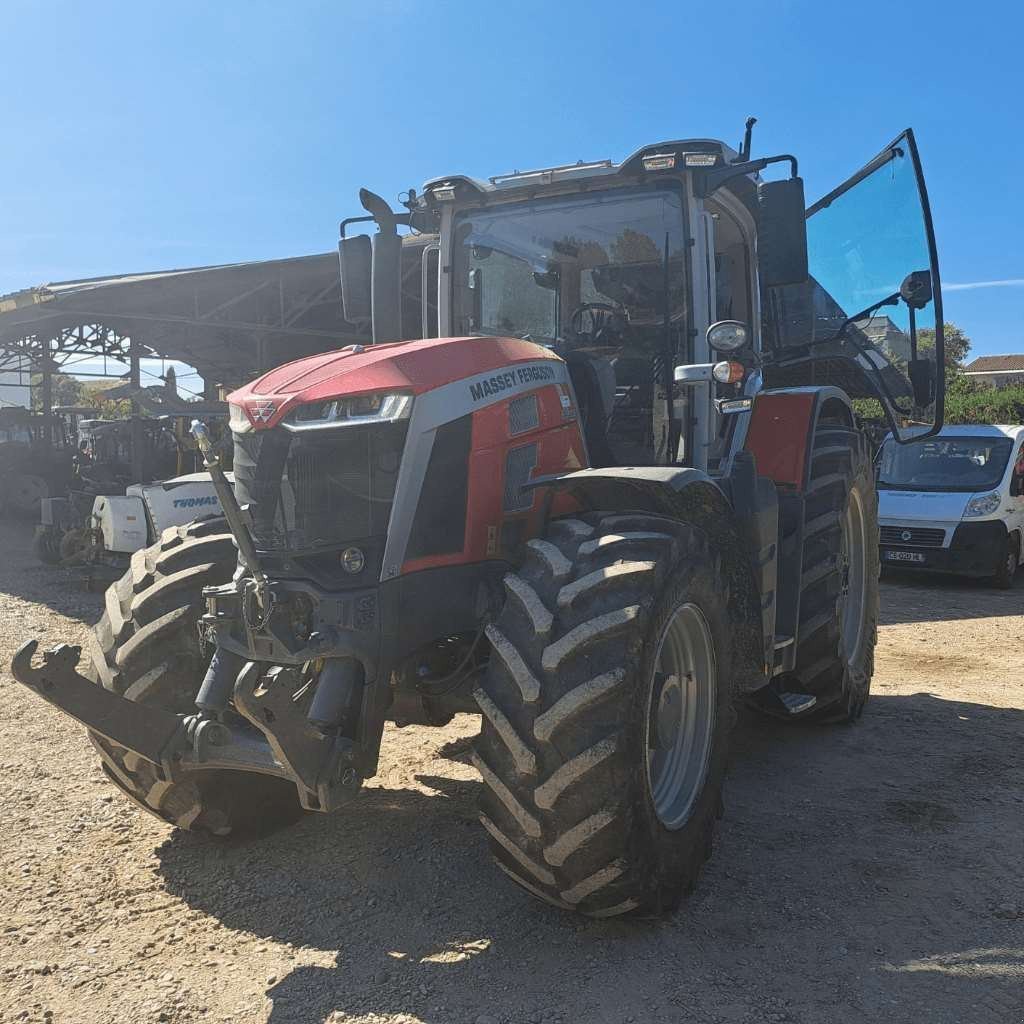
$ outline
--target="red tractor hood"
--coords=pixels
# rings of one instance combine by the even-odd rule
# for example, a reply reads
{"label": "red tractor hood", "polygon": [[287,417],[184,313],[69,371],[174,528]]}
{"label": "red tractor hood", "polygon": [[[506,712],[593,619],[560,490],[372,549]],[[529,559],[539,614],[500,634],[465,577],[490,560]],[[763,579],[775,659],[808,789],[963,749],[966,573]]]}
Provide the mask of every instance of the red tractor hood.
{"label": "red tractor hood", "polygon": [[256,430],[274,427],[295,405],[325,401],[337,397],[372,393],[395,392],[417,395],[461,379],[493,371],[519,363],[558,358],[550,350],[529,341],[509,338],[465,337],[430,339],[362,347],[356,346],[308,357],[278,367],[228,395],[228,402],[244,407]]}

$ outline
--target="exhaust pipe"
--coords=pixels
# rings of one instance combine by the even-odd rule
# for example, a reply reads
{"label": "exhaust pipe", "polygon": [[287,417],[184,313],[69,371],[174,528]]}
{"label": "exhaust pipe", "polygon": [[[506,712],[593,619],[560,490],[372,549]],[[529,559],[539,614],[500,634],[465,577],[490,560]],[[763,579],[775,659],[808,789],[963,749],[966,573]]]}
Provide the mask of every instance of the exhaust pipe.
{"label": "exhaust pipe", "polygon": [[397,216],[384,199],[366,189],[360,189],[359,197],[362,205],[377,223],[378,231],[372,237],[371,305],[372,313],[372,340],[374,344],[402,340],[401,317],[401,237],[397,234]]}

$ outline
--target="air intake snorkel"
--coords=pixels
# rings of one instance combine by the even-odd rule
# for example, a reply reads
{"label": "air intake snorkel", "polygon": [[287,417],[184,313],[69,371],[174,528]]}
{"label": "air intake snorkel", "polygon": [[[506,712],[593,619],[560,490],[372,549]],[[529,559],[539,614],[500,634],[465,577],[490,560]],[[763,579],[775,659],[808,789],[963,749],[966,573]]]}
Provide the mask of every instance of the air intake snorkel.
{"label": "air intake snorkel", "polygon": [[259,585],[265,587],[268,581],[261,567],[260,560],[242,510],[238,503],[232,487],[223,470],[220,459],[215,450],[207,428],[201,421],[195,420],[191,426],[191,431],[203,456],[204,465],[209,473],[224,515],[239,550],[241,560]]}

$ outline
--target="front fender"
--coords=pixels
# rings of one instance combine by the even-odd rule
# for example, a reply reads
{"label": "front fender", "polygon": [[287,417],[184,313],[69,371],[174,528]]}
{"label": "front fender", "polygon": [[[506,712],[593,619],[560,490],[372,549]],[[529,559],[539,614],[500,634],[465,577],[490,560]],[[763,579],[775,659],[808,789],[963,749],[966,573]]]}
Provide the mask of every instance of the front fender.
{"label": "front fender", "polygon": [[743,692],[752,692],[766,683],[765,646],[761,622],[760,599],[749,551],[732,505],[720,486],[703,471],[686,467],[644,466],[589,469],[537,479],[531,484],[569,493],[587,510],[643,512],[667,517],[695,525],[707,535],[722,564],[728,584],[730,617],[734,625],[736,656],[734,667],[735,686]]}

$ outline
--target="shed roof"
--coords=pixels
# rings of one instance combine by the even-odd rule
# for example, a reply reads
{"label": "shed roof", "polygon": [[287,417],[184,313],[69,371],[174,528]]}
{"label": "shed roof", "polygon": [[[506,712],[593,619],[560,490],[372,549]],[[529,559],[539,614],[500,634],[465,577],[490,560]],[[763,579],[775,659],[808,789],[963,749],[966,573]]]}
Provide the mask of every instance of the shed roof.
{"label": "shed roof", "polygon": [[53,282],[0,297],[0,351],[20,352],[38,366],[47,351],[58,366],[77,354],[126,359],[130,338],[141,347],[141,353],[186,362],[210,382],[239,383],[268,366],[365,339],[355,327],[342,319],[338,259],[334,252],[286,259],[118,275],[109,277]]}

